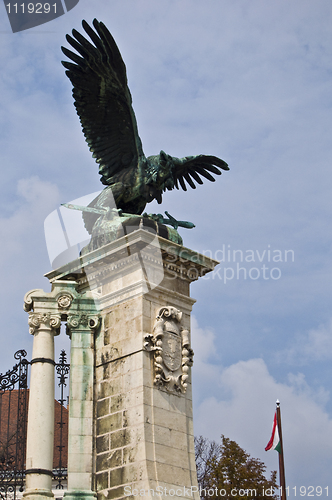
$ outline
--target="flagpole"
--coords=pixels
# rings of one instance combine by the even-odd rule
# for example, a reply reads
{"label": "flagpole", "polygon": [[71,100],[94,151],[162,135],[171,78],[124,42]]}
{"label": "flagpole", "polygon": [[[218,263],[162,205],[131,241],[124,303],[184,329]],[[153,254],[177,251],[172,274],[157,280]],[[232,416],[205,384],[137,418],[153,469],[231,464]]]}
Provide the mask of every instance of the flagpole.
{"label": "flagpole", "polygon": [[280,452],[278,453],[279,457],[279,474],[281,493],[280,498],[281,496],[281,500],[286,500],[286,485],[285,478],[284,461],[283,448],[282,431],[281,420],[280,403],[277,399],[276,403],[276,407],[277,423],[280,442]]}

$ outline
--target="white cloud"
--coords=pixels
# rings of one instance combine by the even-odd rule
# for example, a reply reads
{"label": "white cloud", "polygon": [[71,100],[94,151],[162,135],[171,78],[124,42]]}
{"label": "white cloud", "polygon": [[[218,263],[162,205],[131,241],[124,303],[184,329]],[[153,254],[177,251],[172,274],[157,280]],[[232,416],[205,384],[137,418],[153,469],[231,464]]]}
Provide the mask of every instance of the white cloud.
{"label": "white cloud", "polygon": [[18,180],[17,187],[17,194],[16,203],[17,207],[13,213],[7,217],[0,217],[0,230],[2,237],[2,263],[5,264],[15,256],[20,255],[34,239],[35,233],[39,233],[42,228],[43,220],[59,201],[59,193],[57,187],[53,184],[47,181],[41,181],[37,175],[32,177]]}
{"label": "white cloud", "polygon": [[298,335],[290,348],[283,350],[277,353],[277,359],[293,365],[305,365],[312,361],[324,361],[332,359],[332,319],[328,324],[321,324],[318,328],[309,330],[306,334]]}
{"label": "white cloud", "polygon": [[[263,359],[252,359],[235,363],[225,368],[213,366],[211,370],[205,347],[203,347],[204,355],[194,367],[194,384],[200,381],[201,373],[206,387],[206,396],[201,391],[201,398],[194,414],[195,433],[218,441],[221,433],[236,441],[253,456],[259,458],[265,462],[270,470],[277,468],[277,456],[270,453],[266,454],[264,450],[270,436],[276,399],[281,401],[284,447],[286,466],[286,478],[290,487],[304,485],[327,486],[332,483],[325,484],[329,476],[330,462],[332,458],[332,421],[322,406],[328,396],[326,391],[322,390],[317,396],[306,382],[303,374],[289,374],[287,383],[280,383],[272,377]],[[204,346],[205,340],[204,330],[198,329],[193,325],[196,342],[196,351],[200,354],[200,346]],[[214,356],[215,346],[210,343],[210,351]],[[212,376],[208,381],[207,372]],[[213,386],[213,395],[210,394]]]}
{"label": "white cloud", "polygon": [[24,294],[31,289],[45,286],[43,275],[49,268],[43,230],[43,223],[45,218],[59,202],[59,194],[57,186],[47,181],[42,181],[37,175],[17,181],[17,195],[14,202],[15,209],[9,215],[0,217],[1,251],[1,280],[0,295],[1,313],[3,317],[10,317],[10,324],[6,326],[6,332],[10,331],[10,335],[6,336],[6,348],[0,352],[0,372],[4,371],[3,367],[10,367],[12,356],[17,349],[26,347],[31,344],[32,339],[28,332],[27,322],[28,318],[22,307]]}

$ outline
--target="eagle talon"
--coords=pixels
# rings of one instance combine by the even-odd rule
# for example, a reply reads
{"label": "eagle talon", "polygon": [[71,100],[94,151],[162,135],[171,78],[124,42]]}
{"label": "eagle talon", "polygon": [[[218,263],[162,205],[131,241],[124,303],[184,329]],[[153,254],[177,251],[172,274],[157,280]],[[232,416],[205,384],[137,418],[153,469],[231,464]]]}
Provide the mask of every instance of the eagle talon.
{"label": "eagle talon", "polygon": [[165,211],[165,215],[166,214],[168,218],[164,218],[164,217],[161,213],[155,214],[150,214],[144,213],[143,215],[144,217],[148,217],[153,220],[160,224],[164,224],[172,226],[177,231],[178,227],[182,227],[190,229],[195,227],[195,226],[192,222],[186,221],[179,221],[169,214],[169,212]]}

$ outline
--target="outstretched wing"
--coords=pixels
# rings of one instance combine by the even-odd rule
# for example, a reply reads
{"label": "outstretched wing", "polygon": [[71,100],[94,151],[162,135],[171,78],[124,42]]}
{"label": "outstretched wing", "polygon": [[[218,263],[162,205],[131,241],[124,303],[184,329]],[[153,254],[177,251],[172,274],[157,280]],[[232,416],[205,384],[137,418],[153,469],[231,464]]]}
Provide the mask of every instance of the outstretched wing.
{"label": "outstretched wing", "polygon": [[229,170],[227,163],[215,156],[203,155],[196,156],[191,156],[179,159],[173,158],[174,164],[173,177],[175,186],[178,190],[180,185],[185,192],[187,189],[186,181],[191,188],[196,189],[195,181],[199,184],[203,184],[202,177],[214,182],[215,178],[210,174],[212,173],[216,175],[222,175],[220,169],[225,170]]}
{"label": "outstretched wing", "polygon": [[103,23],[94,19],[93,24],[95,31],[83,20],[82,25],[93,44],[75,30],[72,31],[73,37],[67,35],[66,38],[70,45],[78,52],[80,56],[62,46],[63,53],[73,62],[62,61],[63,66],[67,69],[66,73],[73,85],[73,96],[75,100],[75,106],[80,119],[85,137],[93,156],[99,164],[99,172],[102,176],[101,183],[108,185],[112,183],[112,176],[123,169],[137,166],[139,157],[143,155],[142,147],[137,128],[135,116],[132,106],[131,96],[127,83],[126,68],[118,48],[112,36]]}

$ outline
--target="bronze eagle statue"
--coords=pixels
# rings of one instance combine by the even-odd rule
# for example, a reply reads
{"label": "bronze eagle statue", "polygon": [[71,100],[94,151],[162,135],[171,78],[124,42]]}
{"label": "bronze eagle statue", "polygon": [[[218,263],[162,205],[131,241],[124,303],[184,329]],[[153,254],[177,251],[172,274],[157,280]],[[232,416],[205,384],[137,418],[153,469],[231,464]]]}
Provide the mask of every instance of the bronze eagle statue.
{"label": "bronze eagle statue", "polygon": [[175,158],[160,150],[159,155],[146,157],[143,150],[132,105],[132,100],[127,81],[126,68],[118,48],[112,36],[104,24],[93,19],[94,30],[84,19],[81,25],[91,41],[74,29],[71,36],[66,34],[67,41],[77,53],[61,46],[62,51],[71,61],[62,61],[66,74],[72,83],[74,102],[82,127],[85,138],[93,157],[99,165],[102,184],[108,186],[89,204],[90,210],[82,213],[87,230],[91,235],[93,226],[102,212],[98,213],[111,205],[111,197],[115,202],[118,210],[131,214],[141,214],[147,204],[155,199],[161,204],[163,191],[181,187],[185,192],[188,185],[195,190],[197,184],[203,184],[202,177],[211,181],[215,181],[212,174],[221,175],[221,170],[229,170],[227,163],[215,156],[203,155]]}

